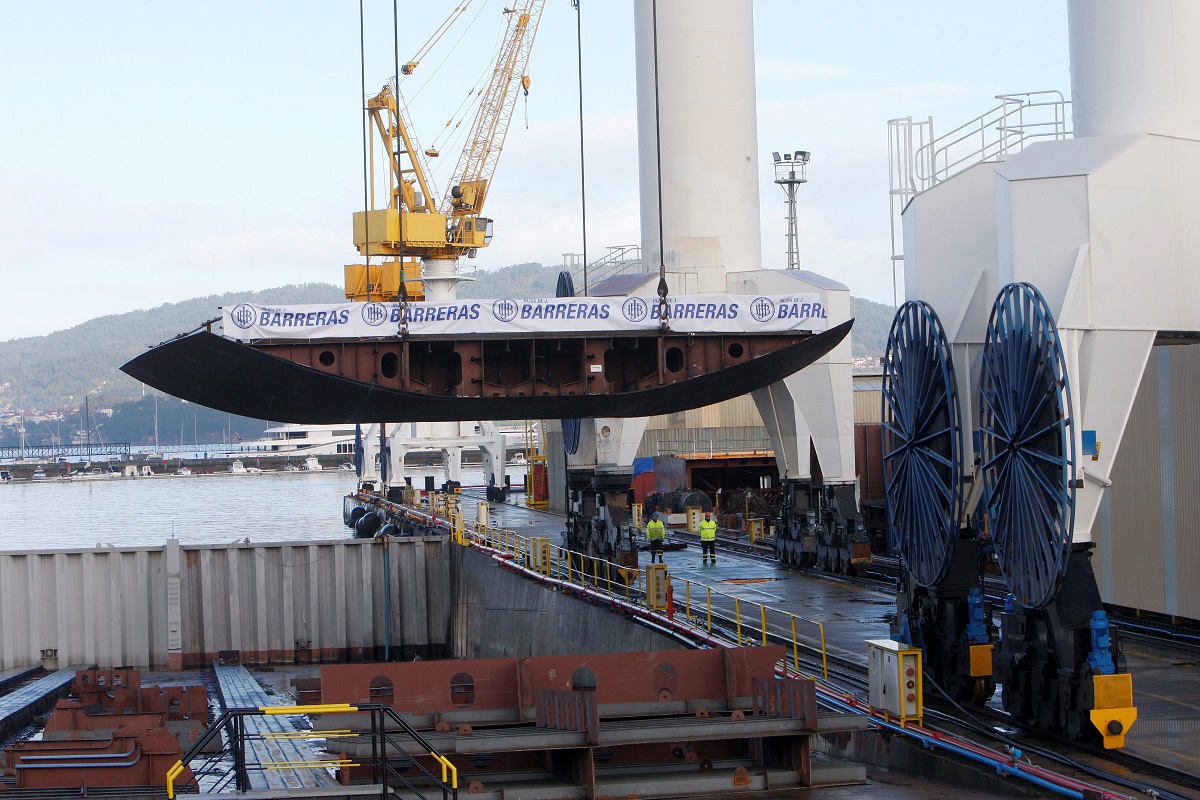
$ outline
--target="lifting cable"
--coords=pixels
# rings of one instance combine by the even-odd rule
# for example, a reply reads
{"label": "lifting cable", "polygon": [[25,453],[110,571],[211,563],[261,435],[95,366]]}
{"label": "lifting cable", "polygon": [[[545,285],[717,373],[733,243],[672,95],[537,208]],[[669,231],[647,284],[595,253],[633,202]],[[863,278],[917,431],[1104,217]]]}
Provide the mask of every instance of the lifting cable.
{"label": "lifting cable", "polygon": [[[581,0],[571,0],[577,16],[577,52],[578,74],[580,170],[581,182],[581,217],[583,252],[583,296],[587,297],[589,293],[588,280],[586,205],[586,179],[584,137],[584,127],[582,69],[581,18]],[[528,114],[526,101],[526,126],[528,129]],[[526,86],[526,97],[529,90]]]}
{"label": "lifting cable", "polygon": [[369,224],[370,214],[368,150],[369,132],[368,112],[366,108],[365,99],[367,95],[365,77],[365,24],[363,0],[359,0],[360,36],[360,86],[361,90],[360,101],[362,105],[362,140],[363,150],[364,246],[366,265],[365,275],[367,302],[371,302],[370,247]]}
{"label": "lifting cable", "polygon": [[[467,9],[473,0],[466,0],[460,5],[455,7],[447,18],[406,64],[404,74],[411,74],[416,67],[454,23]],[[397,78],[401,74],[398,65],[398,39],[397,42]],[[393,11],[395,16],[395,1]]]}
{"label": "lifting cable", "polygon": [[[408,301],[408,293],[406,280],[404,247],[405,241],[405,222],[406,214],[402,202],[398,202],[399,238],[399,288],[400,316],[398,334],[402,340],[407,336],[409,316]],[[398,13],[397,0],[393,0],[393,20],[394,64],[395,69],[397,114],[400,114],[399,84],[400,74],[398,55],[399,40],[398,35]],[[401,201],[405,195],[404,177],[400,174],[400,185]],[[389,154],[388,159],[394,157],[398,159],[398,155]],[[459,8],[465,9],[470,0]],[[414,153],[409,156],[415,158],[420,157]],[[398,146],[393,144],[394,149],[398,151]],[[411,207],[407,212],[412,213]]]}
{"label": "lifting cable", "polygon": [[654,72],[656,175],[659,246],[659,282],[657,290],[660,313],[660,335],[669,332],[668,318],[669,314],[668,291],[665,263],[665,248],[663,214],[661,148],[661,123],[659,109],[659,74],[657,20],[657,0],[652,0],[652,33]]}
{"label": "lifting cable", "polygon": [[[436,147],[444,146],[444,142],[441,138],[448,130],[452,133],[460,127],[465,114],[459,117],[458,125],[453,125],[454,119],[473,98],[477,96],[481,85],[491,74],[492,66],[496,61],[503,38],[502,34],[498,33],[493,48],[492,56],[486,63],[481,73],[451,116],[442,132],[431,144]],[[456,51],[466,36],[478,21],[487,5],[481,5],[479,9],[441,61],[429,75],[425,82],[410,96],[410,100],[414,100],[429,86],[433,79]]]}

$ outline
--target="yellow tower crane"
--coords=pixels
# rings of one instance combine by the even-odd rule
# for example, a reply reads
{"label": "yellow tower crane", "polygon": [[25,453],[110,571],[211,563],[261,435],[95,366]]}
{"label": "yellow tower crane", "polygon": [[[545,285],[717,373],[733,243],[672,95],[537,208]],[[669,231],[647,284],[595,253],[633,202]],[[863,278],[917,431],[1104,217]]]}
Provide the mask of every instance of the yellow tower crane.
{"label": "yellow tower crane", "polygon": [[[400,298],[402,284],[409,300],[423,300],[424,292],[420,281],[423,262],[441,262],[441,275],[462,256],[473,257],[478,249],[491,243],[493,221],[481,215],[520,91],[530,86],[526,68],[545,0],[520,0],[505,10],[507,27],[489,83],[481,92],[479,106],[445,196],[436,206],[426,158],[438,156],[436,149],[420,150],[395,80],[365,104],[370,117],[371,154],[378,138],[387,148],[389,165],[386,171],[387,207],[374,209],[374,168],[370,169],[371,183],[368,193],[373,207],[353,214],[354,243],[361,255],[383,257],[380,262],[345,266],[345,288],[347,299],[389,301]],[[402,72],[409,75],[418,65],[416,59],[405,64]]]}

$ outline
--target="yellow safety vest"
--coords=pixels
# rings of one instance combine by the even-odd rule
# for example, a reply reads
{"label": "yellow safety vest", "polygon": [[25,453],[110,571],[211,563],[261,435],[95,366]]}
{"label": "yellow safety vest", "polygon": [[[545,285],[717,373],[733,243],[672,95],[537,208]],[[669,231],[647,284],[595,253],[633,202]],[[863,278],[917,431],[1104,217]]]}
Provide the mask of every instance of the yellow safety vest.
{"label": "yellow safety vest", "polygon": [[656,520],[651,520],[646,527],[646,532],[648,540],[662,540],[665,536],[665,526],[663,522]]}
{"label": "yellow safety vest", "polygon": [[714,520],[708,519],[706,520],[701,520],[699,524],[699,533],[701,541],[715,541],[716,535],[717,525]]}

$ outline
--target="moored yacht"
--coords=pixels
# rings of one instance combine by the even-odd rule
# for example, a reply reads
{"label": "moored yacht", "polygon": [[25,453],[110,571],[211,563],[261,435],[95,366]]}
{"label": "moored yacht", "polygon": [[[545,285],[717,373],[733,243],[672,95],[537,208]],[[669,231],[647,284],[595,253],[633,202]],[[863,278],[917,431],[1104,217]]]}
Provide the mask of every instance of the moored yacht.
{"label": "moored yacht", "polygon": [[304,455],[339,455],[352,456],[354,452],[355,429],[353,425],[282,424],[266,428],[261,439],[239,443],[236,449],[225,454],[231,457],[250,455],[257,457]]}

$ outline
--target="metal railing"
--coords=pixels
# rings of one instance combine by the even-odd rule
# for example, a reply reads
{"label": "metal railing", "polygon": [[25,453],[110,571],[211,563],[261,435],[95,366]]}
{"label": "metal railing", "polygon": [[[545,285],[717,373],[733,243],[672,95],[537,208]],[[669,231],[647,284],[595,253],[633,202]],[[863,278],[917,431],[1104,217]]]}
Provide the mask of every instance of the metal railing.
{"label": "metal railing", "polygon": [[[215,793],[233,787],[238,793],[251,790],[250,771],[311,770],[368,766],[372,769],[372,783],[380,786],[380,797],[387,800],[389,780],[404,787],[422,800],[430,800],[413,779],[392,766],[393,755],[406,753],[405,743],[397,738],[401,734],[416,744],[422,756],[426,755],[440,767],[440,776],[426,768],[417,758],[406,758],[405,769],[414,765],[425,780],[422,785],[444,800],[458,800],[458,771],[447,757],[437,752],[412,725],[388,705],[372,703],[359,705],[335,704],[233,708],[226,710],[168,771],[166,778],[166,797],[173,800],[177,789],[176,781],[215,737],[226,730],[226,744],[220,751],[207,757],[202,768],[193,774],[211,774],[222,759],[233,757],[233,770],[227,773],[208,791]],[[333,734],[343,737],[366,736],[371,737],[371,756],[354,761],[345,758],[308,761],[259,761],[253,764],[247,757],[247,744],[257,741],[277,741],[283,739],[322,739]],[[353,714],[362,712],[370,714],[369,730],[309,731],[290,733],[253,733],[247,730],[244,718],[252,716],[281,715]],[[387,729],[390,721],[394,730]]]}
{"label": "metal railing", "polygon": [[748,439],[704,438],[669,440],[660,440],[657,444],[658,456],[687,456],[693,458],[721,456],[728,454],[774,456],[773,446],[767,437]]}
{"label": "metal railing", "polygon": [[570,551],[558,545],[550,545],[539,553],[537,540],[546,538],[523,536],[511,530],[467,523],[459,515],[452,523],[455,538],[460,544],[479,547],[498,553],[522,568],[559,583],[564,588],[574,587],[619,601],[628,608],[640,610],[698,634],[736,646],[750,646],[782,643],[790,647],[792,669],[801,673],[801,652],[818,660],[822,674],[828,679],[828,655],[823,623],[762,603],[744,599],[701,582],[670,577],[671,592],[665,613],[658,611],[650,604],[645,570]]}
{"label": "metal railing", "polygon": [[1070,104],[1058,90],[997,95],[999,105],[940,136],[935,136],[932,116],[922,121],[906,117],[888,121],[892,256],[893,263],[903,259],[899,221],[901,213],[915,195],[978,163],[1003,159],[1036,141],[1071,138],[1067,117]]}
{"label": "metal railing", "polygon": [[571,272],[577,295],[582,295],[592,286],[599,282],[615,275],[633,271],[644,271],[641,256],[641,249],[639,245],[608,246],[606,255],[587,265],[581,263],[582,257],[577,254],[563,254],[563,266]]}

